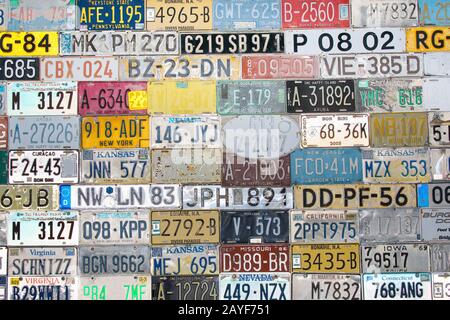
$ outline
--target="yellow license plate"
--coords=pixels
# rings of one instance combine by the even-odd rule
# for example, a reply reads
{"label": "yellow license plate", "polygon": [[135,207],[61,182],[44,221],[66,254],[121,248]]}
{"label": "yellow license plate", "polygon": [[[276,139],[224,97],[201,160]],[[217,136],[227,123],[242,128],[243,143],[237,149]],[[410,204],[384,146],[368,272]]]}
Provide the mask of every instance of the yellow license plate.
{"label": "yellow license plate", "polygon": [[408,52],[425,52],[446,51],[450,51],[450,27],[446,26],[438,27],[428,27],[406,28],[406,47]]}
{"label": "yellow license plate", "polygon": [[416,184],[342,184],[340,185],[309,185],[295,186],[294,190],[295,208],[308,210],[313,209],[354,209],[399,208],[409,208],[416,207]]}
{"label": "yellow license plate", "polygon": [[151,245],[176,244],[196,244],[219,243],[219,211],[155,211],[151,213],[152,231]]}
{"label": "yellow license plate", "polygon": [[57,56],[59,53],[59,41],[58,32],[0,32],[0,56]]}
{"label": "yellow license plate", "polygon": [[161,81],[149,82],[148,88],[149,114],[193,114],[216,113],[216,81],[205,81],[196,80],[192,81]]}
{"label": "yellow license plate", "polygon": [[292,246],[292,272],[318,273],[360,273],[360,255],[359,244],[297,244]]}
{"label": "yellow license plate", "polygon": [[86,149],[97,148],[149,148],[150,125],[148,116],[102,116],[98,117],[82,117],[82,148]]}
{"label": "yellow license plate", "polygon": [[146,5],[146,12],[147,30],[177,30],[181,31],[192,30],[212,30],[212,0],[183,0],[179,1],[163,0],[147,0]]}

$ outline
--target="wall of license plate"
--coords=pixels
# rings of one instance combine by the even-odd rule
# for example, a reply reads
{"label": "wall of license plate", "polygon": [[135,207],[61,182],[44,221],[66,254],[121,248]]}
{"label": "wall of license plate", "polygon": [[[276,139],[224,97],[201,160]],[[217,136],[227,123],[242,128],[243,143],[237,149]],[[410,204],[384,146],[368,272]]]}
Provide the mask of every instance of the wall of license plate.
{"label": "wall of license plate", "polygon": [[214,299],[231,300],[450,299],[450,1],[444,0],[131,0],[0,0],[0,300],[105,300]]}

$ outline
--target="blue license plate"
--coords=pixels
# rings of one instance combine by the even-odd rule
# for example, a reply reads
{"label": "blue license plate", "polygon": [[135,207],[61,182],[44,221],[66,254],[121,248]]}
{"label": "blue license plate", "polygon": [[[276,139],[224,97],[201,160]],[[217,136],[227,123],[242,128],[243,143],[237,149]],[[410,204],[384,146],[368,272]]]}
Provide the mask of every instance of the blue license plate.
{"label": "blue license plate", "polygon": [[420,25],[431,25],[446,26],[450,24],[450,2],[442,0],[418,0],[420,17],[419,15]]}

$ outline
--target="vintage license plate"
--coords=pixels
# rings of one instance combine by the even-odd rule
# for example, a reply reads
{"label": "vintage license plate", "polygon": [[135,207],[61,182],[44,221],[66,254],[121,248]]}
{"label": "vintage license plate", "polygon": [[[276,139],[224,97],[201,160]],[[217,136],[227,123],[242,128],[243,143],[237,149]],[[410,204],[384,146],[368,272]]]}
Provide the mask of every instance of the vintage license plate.
{"label": "vintage license plate", "polygon": [[112,210],[110,211],[82,211],[79,218],[80,228],[80,237],[79,241],[81,245],[102,245],[143,244],[141,245],[149,244],[150,238],[149,215],[148,211],[120,211]]}
{"label": "vintage license plate", "polygon": [[274,187],[228,188],[215,185],[205,186],[183,186],[183,209],[223,209],[238,210],[287,209],[291,209],[293,205],[293,199],[292,188]]}
{"label": "vintage license plate", "polygon": [[218,148],[214,149],[198,149],[187,148],[183,149],[169,149],[161,150],[155,149],[151,151],[152,175],[152,183],[169,183],[202,184],[221,183],[221,171],[222,149]]}
{"label": "vintage license plate", "polygon": [[435,0],[418,0],[419,9],[420,15],[419,20],[421,25],[450,25],[450,17],[447,10],[448,10],[449,4],[447,1]]}
{"label": "vintage license plate", "polygon": [[37,115],[41,116],[46,115],[77,115],[77,82],[54,82],[50,83],[40,82],[12,82],[7,85],[7,112],[9,116],[19,116],[23,115],[30,116]]}
{"label": "vintage license plate", "polygon": [[8,246],[63,246],[78,245],[79,233],[79,229],[78,212],[72,211],[43,211],[41,212],[19,211],[9,213],[8,222],[8,231],[7,238]]}
{"label": "vintage license plate", "polygon": [[181,41],[181,54],[228,54],[275,53],[284,53],[284,33],[280,32],[259,32],[245,33],[239,32],[241,33],[183,33],[180,35]]}
{"label": "vintage license plate", "polygon": [[370,147],[405,147],[425,146],[428,142],[428,118],[427,113],[412,112],[410,113],[386,113],[370,114]]}
{"label": "vintage license plate", "polygon": [[182,300],[218,300],[219,281],[217,276],[171,276],[167,277],[152,277],[152,300],[173,300],[177,301]]}
{"label": "vintage license plate", "polygon": [[6,92],[7,87],[7,83],[5,82],[0,82],[0,115],[6,115],[7,109],[7,90]]}
{"label": "vintage license plate", "polygon": [[151,245],[157,245],[180,244],[215,243],[219,243],[219,211],[210,210],[208,211],[171,211],[167,212],[155,211],[151,213],[152,232]]}
{"label": "vintage license plate", "polygon": [[222,245],[220,248],[220,254],[221,260],[220,271],[223,272],[290,272],[289,245],[279,244],[261,244],[259,245]]}
{"label": "vintage license plate", "polygon": [[323,274],[292,274],[292,300],[361,300],[361,275]]}
{"label": "vintage license plate", "polygon": [[216,101],[217,105],[217,113],[224,116],[229,115],[248,115],[271,114],[280,114],[286,112],[286,90],[284,81],[257,80],[253,81],[225,81],[217,81]]}
{"label": "vintage license plate", "polygon": [[360,218],[359,229],[359,238],[364,242],[391,242],[393,243],[411,241],[420,241],[422,237],[421,219],[419,209],[415,208],[413,209],[374,209],[360,210],[359,214]]}
{"label": "vintage license plate", "polygon": [[427,110],[434,111],[450,111],[450,107],[448,103],[447,103],[450,98],[450,93],[446,90],[441,90],[441,88],[450,86],[450,78],[443,78],[441,77],[431,78],[428,77],[423,80],[423,97],[424,103],[427,107]]}
{"label": "vintage license plate", "polygon": [[27,81],[40,80],[40,58],[0,58],[0,81]]}
{"label": "vintage license plate", "polygon": [[440,209],[436,209],[422,208],[421,211],[422,235],[424,241],[437,242],[450,240],[450,210],[447,208]]}
{"label": "vintage license plate", "polygon": [[114,275],[112,276],[105,276],[79,277],[78,298],[80,300],[151,300],[151,276],[136,276],[130,275],[118,276]]}
{"label": "vintage license plate", "polygon": [[58,192],[56,186],[39,186],[35,185],[31,186],[22,186],[12,185],[8,186],[4,185],[0,187],[0,210],[20,210],[24,209],[31,210],[50,210],[58,208]]}
{"label": "vintage license plate", "polygon": [[42,277],[38,276],[25,276],[23,277],[8,277],[8,300],[77,300],[77,279],[74,277],[46,276]]}
{"label": "vintage license plate", "polygon": [[119,64],[121,81],[169,80],[177,79],[184,80],[225,80],[229,79],[234,80],[240,78],[240,60],[238,56],[229,55],[225,56],[217,56],[199,55],[197,56],[189,55],[184,56],[170,57],[149,57],[141,56],[121,57]]}
{"label": "vintage license plate", "polygon": [[420,77],[424,75],[423,58],[423,54],[408,54],[400,53],[398,54],[367,54],[345,55],[324,55],[320,57],[320,63],[321,77],[325,79],[330,78],[340,79],[341,78],[348,78],[352,79],[359,78],[375,78],[398,77]]}
{"label": "vintage license plate", "polygon": [[3,150],[8,148],[8,117],[5,116],[5,117],[0,116],[0,150],[4,149]]}
{"label": "vintage license plate", "polygon": [[357,244],[296,244],[292,245],[292,272],[313,273],[360,273],[360,246]]}
{"label": "vintage license plate", "polygon": [[[7,247],[0,247],[0,276],[2,276],[7,275],[9,267],[7,264],[8,260],[8,251]],[[4,300],[2,299],[0,299],[0,300]]]}
{"label": "vintage license plate", "polygon": [[151,119],[151,149],[180,148],[222,148],[220,125],[220,120],[218,116],[194,116],[153,116]]}
{"label": "vintage license plate", "polygon": [[58,247],[54,248],[34,247],[24,247],[22,248],[9,248],[8,255],[8,268],[10,276],[74,276],[77,272],[77,261],[76,248],[72,247]]}
{"label": "vintage license plate", "polygon": [[71,32],[60,32],[60,56],[76,56],[87,55],[94,56],[139,55],[176,55],[179,53],[178,44],[178,35],[174,32],[140,32],[118,31],[100,31],[78,32],[75,31]]}
{"label": "vintage license plate", "polygon": [[[7,286],[7,276],[0,276],[0,300],[6,300],[8,299]],[[1,28],[1,24],[0,26]]]}
{"label": "vintage license plate", "polygon": [[7,243],[7,233],[6,229],[7,225],[7,218],[8,214],[6,213],[0,213],[0,245],[6,245]]}
{"label": "vintage license plate", "polygon": [[291,243],[319,243],[332,242],[337,243],[342,242],[358,242],[359,224],[358,210],[351,210],[347,211],[339,210],[313,211],[315,210],[302,211],[293,209],[290,213],[290,237]]}
{"label": "vintage license plate", "polygon": [[148,83],[148,110],[150,114],[203,114],[205,113],[216,114],[216,81],[212,80],[173,81],[167,80],[165,81],[152,81]]}
{"label": "vintage license plate", "polygon": [[429,128],[429,140],[430,146],[435,147],[446,147],[450,145],[450,112],[434,113],[429,112],[428,116]]}
{"label": "vintage license plate", "polygon": [[350,26],[350,0],[321,0],[317,1],[307,0],[303,1],[293,0],[281,0],[282,10],[282,29],[289,29],[322,28],[344,28]]}
{"label": "vintage license plate", "polygon": [[156,0],[146,0],[146,30],[176,30],[180,31],[193,30],[208,30],[212,29],[212,0],[204,0],[182,1],[177,2]]}
{"label": "vintage license plate", "polygon": [[0,185],[4,185],[8,184],[8,177],[9,173],[8,168],[8,151],[4,150],[0,150],[0,165],[2,168],[6,168],[0,174]]}
{"label": "vintage license plate", "polygon": [[110,30],[143,30],[145,27],[145,5],[144,0],[113,0],[105,3],[101,2],[94,2],[90,0],[77,0],[78,10],[78,26],[81,31],[90,30],[97,30],[101,31]]}
{"label": "vintage license plate", "polygon": [[430,26],[426,27],[406,28],[406,51],[411,52],[429,52],[446,51],[450,51],[450,27],[434,27]]}
{"label": "vintage license plate", "polygon": [[93,149],[91,150],[82,150],[81,157],[81,169],[80,180],[84,183],[88,184],[103,183],[143,183],[151,181],[151,167],[149,150],[145,149]]}
{"label": "vintage license plate", "polygon": [[433,286],[433,294],[432,299],[435,300],[450,300],[450,274],[448,273],[434,273],[432,274]]}
{"label": "vintage license plate", "polygon": [[150,122],[148,116],[130,116],[110,116],[88,117],[83,117],[81,122],[82,130],[82,142],[81,147],[85,149],[104,148],[149,148],[150,130]]}
{"label": "vintage license plate", "polygon": [[417,6],[417,0],[377,0],[368,2],[364,0],[352,0],[352,26],[355,27],[365,28],[380,27],[397,27],[416,26],[418,23],[418,18],[419,10]]}
{"label": "vintage license plate", "polygon": [[363,274],[363,278],[364,300],[431,300],[431,273],[382,273],[380,274]]}
{"label": "vintage license plate", "polygon": [[375,113],[386,112],[424,111],[426,103],[424,103],[423,98],[424,85],[425,81],[422,79],[387,79],[385,80],[378,79],[374,80],[356,80],[356,105],[359,112],[371,112]]}
{"label": "vintage license plate", "polygon": [[339,185],[330,185],[324,186],[320,185],[302,186],[294,186],[295,202],[295,208],[300,209],[355,209],[378,208],[407,208],[416,207],[416,184],[341,184]]}
{"label": "vintage license plate", "polygon": [[268,243],[289,242],[289,216],[288,211],[270,210],[248,211],[221,211],[221,230],[220,235],[221,239],[221,243],[225,244],[230,243]]}
{"label": "vintage license plate", "polygon": [[80,125],[78,116],[23,116],[21,117],[9,117],[9,149],[79,149],[80,141]]}
{"label": "vintage license plate", "polygon": [[436,52],[433,53],[429,52],[423,54],[424,75],[446,76],[450,76],[450,53],[446,52]]}
{"label": "vintage license plate", "polygon": [[171,209],[181,208],[181,186],[173,184],[171,185],[162,185],[136,184],[134,185],[60,185],[60,209],[131,209],[148,208]]}
{"label": "vintage license plate", "polygon": [[303,81],[299,81],[286,81],[287,107],[287,112],[292,113],[312,113],[335,112],[355,112],[355,105],[354,80],[317,80]]}
{"label": "vintage license plate", "polygon": [[0,35],[1,42],[0,51],[0,56],[12,57],[37,56],[57,56],[59,52],[59,43],[58,32],[49,31],[49,32],[34,31],[32,32],[1,32]]}
{"label": "vintage license plate", "polygon": [[362,150],[364,172],[364,182],[375,183],[385,183],[390,182],[394,183],[398,182],[402,183],[409,182],[413,183],[430,181],[430,174],[429,167],[430,165],[429,148],[399,148],[393,149],[389,148],[383,149],[378,149],[374,148]]}
{"label": "vintage license plate", "polygon": [[308,56],[278,55],[251,55],[242,57],[242,79],[296,79],[300,78],[304,79],[317,78],[319,73],[319,66],[318,57],[314,56]]}
{"label": "vintage license plate", "polygon": [[119,61],[117,57],[59,57],[55,58],[41,58],[41,80],[44,81],[115,81],[119,80]]}
{"label": "vintage license plate", "polygon": [[430,184],[417,184],[417,201],[418,207],[443,208],[450,207],[450,197],[448,196],[450,193],[450,183],[434,183]]}
{"label": "vintage license plate", "polygon": [[362,160],[361,151],[357,148],[331,148],[327,149],[319,148],[308,148],[304,149],[298,149],[291,153],[290,170],[292,184],[319,184],[317,183],[327,184],[350,183],[362,181]]}
{"label": "vintage license plate", "polygon": [[272,300],[291,300],[291,288],[290,273],[222,273],[220,276],[220,296],[219,300],[257,300],[261,301]]}
{"label": "vintage license plate", "polygon": [[368,114],[345,114],[341,115],[337,114],[332,114],[324,116],[308,115],[300,117],[301,129],[301,144],[302,148],[315,147],[361,147],[369,145],[369,136],[368,132],[369,120]]}
{"label": "vintage license plate", "polygon": [[[0,15],[3,19],[0,19],[0,31],[4,31],[6,30],[8,26],[9,14],[9,1],[2,1],[0,4]],[[6,277],[0,277],[0,300],[6,300]]]}
{"label": "vintage license plate", "polygon": [[151,272],[153,276],[175,276],[218,275],[219,271],[218,261],[219,257],[219,250],[217,245],[211,245],[201,244],[199,245],[183,245],[158,247],[152,246],[151,251]]}
{"label": "vintage license plate", "polygon": [[281,19],[280,15],[281,9],[279,0],[262,0],[258,1],[246,0],[237,0],[232,3],[226,0],[213,0],[212,14],[213,20],[212,28],[215,30],[228,30],[232,31],[239,30],[270,30],[272,29],[281,30]]}
{"label": "vintage license plate", "polygon": [[450,270],[450,244],[433,244],[431,247],[431,271],[434,272],[449,272]]}
{"label": "vintage license plate", "polygon": [[52,150],[35,151],[27,150],[22,151],[10,151],[8,165],[8,178],[9,184],[48,184],[71,183],[78,183],[78,168],[79,158],[78,151]]}

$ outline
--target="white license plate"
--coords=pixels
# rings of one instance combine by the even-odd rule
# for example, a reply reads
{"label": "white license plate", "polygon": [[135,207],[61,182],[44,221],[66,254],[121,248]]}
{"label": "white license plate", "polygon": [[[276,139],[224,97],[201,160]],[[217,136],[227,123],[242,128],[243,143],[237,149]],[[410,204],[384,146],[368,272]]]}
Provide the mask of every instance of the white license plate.
{"label": "white license plate", "polygon": [[430,163],[431,176],[433,181],[446,180],[450,180],[450,150],[442,148],[443,149],[429,149],[430,153],[431,162]]}
{"label": "white license plate", "polygon": [[450,300],[450,274],[448,273],[434,273],[432,274],[433,284],[433,300]]}
{"label": "white license plate", "polygon": [[60,277],[56,276],[48,277],[40,277],[27,276],[23,277],[8,277],[8,300],[77,300],[77,277]]}
{"label": "white license plate", "polygon": [[448,208],[438,209],[423,208],[421,211],[422,233],[423,239],[425,241],[433,242],[448,241],[450,240],[450,211]]}
{"label": "white license plate", "polygon": [[105,276],[81,277],[79,278],[78,299],[83,300],[151,300],[151,276],[144,276],[122,275],[120,276]]}
{"label": "white license plate", "polygon": [[50,150],[37,151],[26,150],[22,151],[10,151],[8,162],[9,173],[8,180],[10,184],[49,184],[72,183],[78,183],[78,163],[79,158],[78,151]]}
{"label": "white license plate", "polygon": [[0,247],[0,276],[2,276],[7,275],[9,267],[7,264],[7,261],[8,251],[7,247]]}
{"label": "white license plate", "polygon": [[303,148],[312,147],[348,147],[369,146],[369,135],[368,124],[369,116],[366,114],[361,114],[359,115],[331,115],[321,116],[309,115],[301,116],[300,122],[301,124],[301,145]]}
{"label": "white license plate", "polygon": [[375,0],[371,1],[363,0],[352,0],[351,6],[352,20],[352,26],[357,27],[364,27],[368,28],[377,27],[397,27],[416,26],[418,23],[418,16],[419,8],[418,10],[417,0]]}
{"label": "white license plate", "polygon": [[424,64],[424,75],[449,76],[450,74],[450,53],[444,52],[429,52],[424,54],[423,58]]}
{"label": "white license plate", "polygon": [[433,113],[428,113],[429,135],[429,140],[430,146],[435,147],[445,147],[450,145],[450,112],[445,112]]}
{"label": "white license plate", "polygon": [[367,300],[431,300],[431,273],[382,273],[380,274],[364,274],[363,277],[364,299]]}
{"label": "white license plate", "polygon": [[431,271],[434,272],[448,272],[450,269],[450,244],[448,243],[436,243],[431,245]]}
{"label": "white license plate", "polygon": [[292,300],[361,300],[361,275],[322,274],[292,274]]}
{"label": "white license plate", "polygon": [[448,102],[450,101],[450,90],[442,90],[442,88],[450,88],[450,78],[424,78],[423,83],[423,98],[425,106],[431,111],[450,111],[450,106]]}

